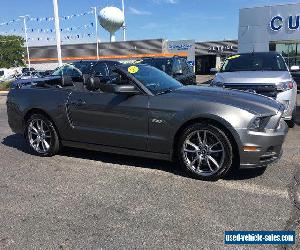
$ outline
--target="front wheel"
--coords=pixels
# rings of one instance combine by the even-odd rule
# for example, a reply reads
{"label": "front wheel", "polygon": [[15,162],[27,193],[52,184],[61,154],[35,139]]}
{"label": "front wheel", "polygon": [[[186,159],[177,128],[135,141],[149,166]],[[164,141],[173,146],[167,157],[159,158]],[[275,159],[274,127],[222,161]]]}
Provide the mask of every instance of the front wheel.
{"label": "front wheel", "polygon": [[57,132],[52,122],[48,118],[43,115],[39,114],[33,114],[29,119],[26,124],[26,128],[25,135],[27,141],[30,147],[34,153],[40,156],[51,156],[55,154],[59,151],[59,140]]}
{"label": "front wheel", "polygon": [[223,131],[217,127],[209,124],[198,123],[190,126],[185,129],[180,138],[178,143],[177,152],[180,164],[188,173],[193,175],[193,176],[203,180],[215,180],[220,178],[226,174],[230,168],[232,164],[233,155],[231,142]]}

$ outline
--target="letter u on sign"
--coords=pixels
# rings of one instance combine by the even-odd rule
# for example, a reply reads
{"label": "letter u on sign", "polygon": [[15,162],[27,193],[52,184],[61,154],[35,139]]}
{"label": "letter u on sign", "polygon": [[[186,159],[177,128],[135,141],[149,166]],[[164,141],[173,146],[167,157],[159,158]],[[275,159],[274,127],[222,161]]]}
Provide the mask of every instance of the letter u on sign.
{"label": "letter u on sign", "polygon": [[297,30],[299,27],[299,23],[300,19],[299,21],[299,16],[294,16],[296,17],[290,16],[289,17],[288,24],[288,28],[291,30]]}

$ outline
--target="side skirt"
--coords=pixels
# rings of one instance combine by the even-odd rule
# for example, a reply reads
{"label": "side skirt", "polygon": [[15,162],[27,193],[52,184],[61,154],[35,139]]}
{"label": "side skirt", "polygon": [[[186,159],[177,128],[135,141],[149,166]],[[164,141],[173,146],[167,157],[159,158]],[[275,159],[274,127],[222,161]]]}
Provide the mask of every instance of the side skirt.
{"label": "side skirt", "polygon": [[171,161],[171,156],[168,154],[153,153],[153,152],[140,151],[129,149],[116,147],[106,146],[95,144],[85,143],[70,141],[64,141],[62,140],[61,142],[63,146],[76,148],[80,148],[89,150],[98,151],[117,154],[133,156],[140,157],[162,160]]}

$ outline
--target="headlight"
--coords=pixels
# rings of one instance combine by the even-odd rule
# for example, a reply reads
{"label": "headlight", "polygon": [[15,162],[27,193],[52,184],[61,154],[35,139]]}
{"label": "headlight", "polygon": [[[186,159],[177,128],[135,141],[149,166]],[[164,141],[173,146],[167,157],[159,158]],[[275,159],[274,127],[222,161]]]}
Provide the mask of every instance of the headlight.
{"label": "headlight", "polygon": [[254,117],[256,118],[252,119],[248,127],[250,130],[259,131],[263,130],[267,124],[270,118],[271,117]]}
{"label": "headlight", "polygon": [[285,82],[282,82],[277,85],[276,86],[278,91],[286,91],[292,89],[293,89],[295,82],[293,81],[289,81]]}
{"label": "headlight", "polygon": [[224,83],[220,82],[212,82],[211,85],[217,87],[224,87]]}

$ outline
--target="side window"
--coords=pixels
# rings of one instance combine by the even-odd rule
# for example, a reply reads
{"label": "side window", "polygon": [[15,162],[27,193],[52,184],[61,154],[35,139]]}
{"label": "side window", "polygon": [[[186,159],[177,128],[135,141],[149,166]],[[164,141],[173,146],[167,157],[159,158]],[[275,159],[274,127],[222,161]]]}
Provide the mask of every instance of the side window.
{"label": "side window", "polygon": [[105,63],[99,63],[97,64],[96,64],[93,70],[96,76],[105,76],[109,75],[107,73],[107,67]]}
{"label": "side window", "polygon": [[0,76],[3,76],[4,75],[4,71],[0,71]]}

